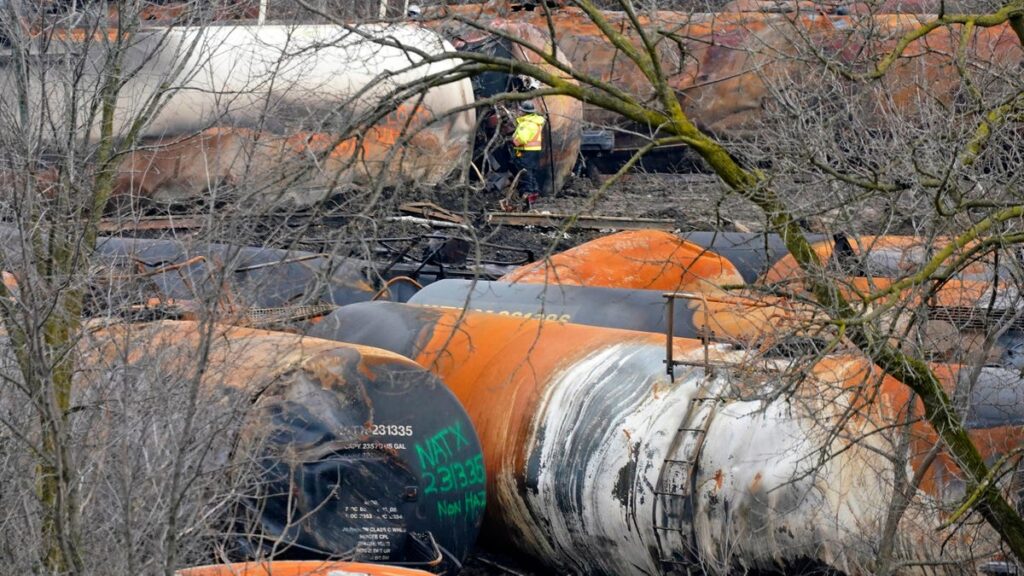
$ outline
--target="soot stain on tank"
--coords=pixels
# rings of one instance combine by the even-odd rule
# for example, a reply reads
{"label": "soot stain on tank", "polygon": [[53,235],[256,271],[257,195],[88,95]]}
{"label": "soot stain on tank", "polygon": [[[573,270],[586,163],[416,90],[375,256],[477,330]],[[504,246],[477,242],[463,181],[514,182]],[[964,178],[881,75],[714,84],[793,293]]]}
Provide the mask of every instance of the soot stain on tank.
{"label": "soot stain on tank", "polygon": [[612,494],[617,499],[628,509],[632,509],[634,492],[633,485],[636,477],[637,465],[637,454],[640,447],[640,443],[634,443],[630,451],[630,455],[627,463],[619,470]]}

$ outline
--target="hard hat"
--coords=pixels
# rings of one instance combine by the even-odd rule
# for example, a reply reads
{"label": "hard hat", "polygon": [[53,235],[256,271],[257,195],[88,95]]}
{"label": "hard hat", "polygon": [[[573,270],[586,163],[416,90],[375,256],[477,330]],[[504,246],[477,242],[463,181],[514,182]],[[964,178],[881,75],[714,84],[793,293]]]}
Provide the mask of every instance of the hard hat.
{"label": "hard hat", "polygon": [[525,100],[520,103],[520,109],[525,112],[535,112],[536,108],[532,100]]}
{"label": "hard hat", "polygon": [[408,16],[412,17],[421,16],[421,8],[416,4],[412,4],[408,6],[407,13]]}

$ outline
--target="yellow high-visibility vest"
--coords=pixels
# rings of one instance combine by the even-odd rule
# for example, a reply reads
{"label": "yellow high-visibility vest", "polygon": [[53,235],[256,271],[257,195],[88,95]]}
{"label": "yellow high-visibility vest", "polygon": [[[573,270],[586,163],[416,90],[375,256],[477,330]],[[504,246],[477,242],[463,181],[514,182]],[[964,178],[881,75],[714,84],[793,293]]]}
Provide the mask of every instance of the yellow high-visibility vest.
{"label": "yellow high-visibility vest", "polygon": [[529,151],[538,151],[542,150],[543,137],[543,129],[545,122],[544,117],[534,113],[530,113],[516,118],[516,127],[513,137],[513,144],[516,150]]}

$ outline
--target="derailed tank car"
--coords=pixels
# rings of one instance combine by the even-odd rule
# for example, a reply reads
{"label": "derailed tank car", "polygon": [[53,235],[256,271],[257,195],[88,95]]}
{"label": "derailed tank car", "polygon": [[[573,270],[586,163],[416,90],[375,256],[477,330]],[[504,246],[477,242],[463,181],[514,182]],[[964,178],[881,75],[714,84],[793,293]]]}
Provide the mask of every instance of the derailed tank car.
{"label": "derailed tank car", "polygon": [[[873,70],[874,62],[894,48],[901,36],[935,18],[931,15],[886,14],[876,6],[870,14],[848,15],[826,12],[831,6],[816,4],[814,10],[800,9],[772,12],[740,12],[638,11],[638,23],[653,41],[666,82],[674,89],[686,113],[697,126],[721,139],[755,139],[769,119],[774,90],[820,86],[823,77],[817,67],[820,57],[855,70]],[[507,20],[531,24],[550,35],[579,73],[620,90],[641,102],[655,96],[651,81],[581,8],[552,3],[493,0],[476,4],[446,5],[433,16],[472,18],[486,25]],[[865,104],[852,110],[863,124],[881,128],[890,113],[912,119],[929,101],[938,101],[947,109],[954,109],[961,83],[955,57],[964,28],[955,25],[909,42],[903,58],[898,58],[884,79],[860,85],[846,84]],[[1024,54],[1009,23],[990,27],[974,27],[966,32],[963,56],[995,91],[999,85],[1013,91],[1012,81]],[[592,104],[585,107],[584,153],[625,158],[649,142],[656,127],[639,125]],[[636,49],[645,53],[642,38],[624,11],[601,11],[610,28]],[[694,169],[681,153],[682,146],[667,147],[645,164],[649,169],[672,170]],[[782,2],[780,6],[798,8],[796,2]]]}
{"label": "derailed tank car", "polygon": [[670,324],[663,291],[583,286],[458,280],[447,279],[427,285],[408,300],[409,304],[459,310],[466,309],[516,318],[528,318],[665,334],[670,328],[675,337],[700,338],[729,343],[752,349],[769,349],[779,346],[814,346],[812,326],[818,317],[812,307],[789,301],[760,299],[728,294],[695,294],[673,306]]}
{"label": "derailed tank car", "polygon": [[[465,406],[480,435],[489,477],[488,525],[503,541],[560,569],[589,574],[667,574],[701,570],[722,575],[734,569],[777,569],[808,562],[853,574],[869,572],[892,492],[892,456],[918,458],[928,438],[904,452],[900,439],[886,435],[907,405],[905,388],[857,358],[828,358],[807,371],[789,374],[787,362],[763,362],[693,340],[675,339],[674,354],[680,361],[672,378],[666,375],[664,335],[386,303],[366,303],[344,307],[316,327],[313,334],[379,346],[409,355],[444,379]],[[940,521],[927,495],[915,500],[897,535],[897,558],[913,561],[940,557],[962,561],[956,541],[940,552],[934,532]],[[800,380],[793,394],[770,398],[793,377]]]}
{"label": "derailed tank car", "polygon": [[241,500],[231,518],[237,526],[227,528],[253,553],[274,550],[286,556],[398,563],[436,569],[464,559],[475,542],[485,506],[485,475],[479,441],[465,412],[441,381],[408,359],[383,350],[280,333],[233,327],[167,321],[152,324],[111,326],[91,334],[82,345],[87,369],[78,380],[78,393],[86,399],[106,382],[89,380],[107,374],[114,379],[148,370],[168,385],[177,378],[193,379],[202,335],[209,330],[209,354],[199,389],[200,404],[217,413],[224,431],[218,435],[213,465],[237,475]]}
{"label": "derailed tank car", "polygon": [[[119,182],[122,193],[143,193],[162,200],[186,200],[198,194],[204,171],[212,182],[243,179],[256,185],[293,163],[301,165],[321,187],[384,178],[388,183],[411,182],[434,185],[464,165],[476,130],[472,89],[468,78],[440,81],[460,63],[457,59],[427,59],[454,49],[435,33],[414,25],[372,25],[353,27],[326,25],[224,25],[200,27],[147,27],[133,33],[124,54],[123,70],[132,71],[118,97],[114,126],[114,137],[125,137],[133,123],[154,103],[163,103],[142,126],[140,137],[166,150],[140,150],[121,161]],[[106,43],[90,34],[72,31],[52,32],[52,50],[84,51],[91,65],[84,66],[82,85],[100,82]],[[29,86],[29,111],[35,119],[46,111],[55,118],[73,117],[71,107],[89,107],[96,95],[86,94],[71,102],[63,92],[34,83]],[[0,85],[9,99],[16,93],[14,66],[0,67]],[[76,128],[79,135],[95,141],[99,134],[99,121]],[[173,178],[145,176],[147,170],[183,173],[184,187]],[[420,95],[409,87],[421,83],[435,84]],[[309,203],[314,196],[288,199],[295,204]],[[214,127],[219,132],[193,136]],[[274,199],[275,190],[267,190],[263,196]],[[310,162],[310,155],[321,157],[322,162]]]}
{"label": "derailed tank car", "polygon": [[718,291],[721,286],[744,284],[744,278],[729,260],[702,246],[688,241],[668,232],[653,230],[634,230],[600,237],[515,270],[501,277],[502,281],[513,283],[545,284],[656,290],[671,290]]}

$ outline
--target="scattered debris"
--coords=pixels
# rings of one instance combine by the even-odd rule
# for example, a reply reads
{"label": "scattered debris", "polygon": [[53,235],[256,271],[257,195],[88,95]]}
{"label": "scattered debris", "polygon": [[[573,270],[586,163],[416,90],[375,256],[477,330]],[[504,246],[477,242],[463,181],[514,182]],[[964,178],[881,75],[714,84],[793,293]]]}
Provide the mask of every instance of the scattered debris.
{"label": "scattered debris", "polygon": [[409,202],[399,206],[399,211],[409,214],[418,215],[430,220],[439,220],[451,223],[463,225],[467,222],[460,216],[431,202]]}
{"label": "scattered debris", "polygon": [[463,223],[458,223],[447,220],[443,220],[424,218],[413,216],[394,216],[390,217],[386,217],[384,221],[393,222],[407,222],[422,225],[428,228],[455,228],[468,231],[470,227]]}

